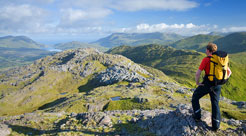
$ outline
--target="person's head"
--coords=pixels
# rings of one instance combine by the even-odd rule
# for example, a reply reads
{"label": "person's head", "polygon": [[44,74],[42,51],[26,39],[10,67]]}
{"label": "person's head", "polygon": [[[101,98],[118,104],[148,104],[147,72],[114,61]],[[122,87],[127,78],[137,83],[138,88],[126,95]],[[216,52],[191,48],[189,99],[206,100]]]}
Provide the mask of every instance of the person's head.
{"label": "person's head", "polygon": [[207,55],[211,54],[216,51],[217,51],[217,45],[213,43],[209,42],[206,48],[206,53]]}

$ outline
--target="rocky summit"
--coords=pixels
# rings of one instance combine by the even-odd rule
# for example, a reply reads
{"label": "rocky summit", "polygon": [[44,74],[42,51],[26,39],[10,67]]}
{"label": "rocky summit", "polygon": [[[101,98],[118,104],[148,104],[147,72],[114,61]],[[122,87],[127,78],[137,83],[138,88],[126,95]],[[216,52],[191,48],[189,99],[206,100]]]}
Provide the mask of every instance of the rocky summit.
{"label": "rocky summit", "polygon": [[83,49],[67,50],[38,60],[31,64],[16,68],[0,73],[0,135],[87,135],[188,135],[245,135],[246,131],[245,117],[241,115],[246,113],[245,103],[232,101],[225,98],[221,100],[222,121],[220,130],[216,132],[210,130],[211,125],[210,102],[208,97],[203,98],[201,101],[203,117],[201,122],[195,122],[192,116],[192,110],[190,103],[193,89],[185,87],[179,84],[159,70],[146,66],[138,64],[123,56],[103,53],[92,48]]}

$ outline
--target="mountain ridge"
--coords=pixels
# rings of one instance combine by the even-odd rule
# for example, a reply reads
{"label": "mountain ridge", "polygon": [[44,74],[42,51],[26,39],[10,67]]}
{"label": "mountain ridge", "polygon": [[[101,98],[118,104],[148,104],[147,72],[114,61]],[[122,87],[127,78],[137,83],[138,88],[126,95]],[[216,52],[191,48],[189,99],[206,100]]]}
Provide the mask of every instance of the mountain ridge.
{"label": "mountain ridge", "polygon": [[107,47],[113,47],[121,45],[129,45],[134,46],[149,43],[149,44],[153,43],[164,44],[178,40],[183,38],[184,37],[174,33],[165,33],[156,32],[152,33],[114,33],[106,37],[100,39],[92,43],[101,45]]}
{"label": "mountain ridge", "polygon": [[208,42],[213,42],[218,39],[221,38],[222,38],[222,36],[212,35],[199,34],[199,35],[192,36],[184,39],[182,39],[169,45],[170,46],[171,46],[178,49],[188,49],[204,52],[205,48],[206,50],[206,44],[207,46]]}
{"label": "mountain ridge", "polygon": [[229,53],[233,53],[244,52],[246,51],[246,32],[235,32],[237,33],[232,33],[226,36],[216,40],[217,41],[213,41],[217,44],[219,50],[223,50]]}

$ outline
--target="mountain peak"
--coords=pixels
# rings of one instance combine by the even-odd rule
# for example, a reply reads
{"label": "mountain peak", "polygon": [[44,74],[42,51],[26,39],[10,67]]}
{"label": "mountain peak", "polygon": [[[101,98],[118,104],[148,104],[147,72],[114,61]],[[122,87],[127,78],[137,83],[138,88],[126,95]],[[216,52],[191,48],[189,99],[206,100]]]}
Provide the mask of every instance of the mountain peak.
{"label": "mountain peak", "polygon": [[3,36],[5,37],[0,37],[0,47],[11,48],[40,48],[45,47],[45,45],[39,44],[34,41],[28,37],[26,36]]}

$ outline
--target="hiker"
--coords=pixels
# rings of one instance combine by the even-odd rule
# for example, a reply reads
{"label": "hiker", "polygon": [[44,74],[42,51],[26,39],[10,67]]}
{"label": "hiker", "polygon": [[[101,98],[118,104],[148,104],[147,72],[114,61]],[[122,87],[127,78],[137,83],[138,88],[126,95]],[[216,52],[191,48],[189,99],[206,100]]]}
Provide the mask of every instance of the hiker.
{"label": "hiker", "polygon": [[[198,86],[194,92],[192,98],[192,105],[194,113],[194,115],[193,116],[196,121],[200,121],[201,119],[201,110],[199,102],[199,99],[203,97],[204,95],[209,94],[210,96],[211,103],[212,107],[212,129],[213,131],[217,131],[219,129],[220,125],[221,118],[219,106],[219,102],[221,90],[221,85],[217,85],[217,83],[210,81],[214,79],[214,77],[212,77],[216,74],[211,75],[211,72],[214,68],[216,64],[213,65],[212,70],[210,70],[212,60],[210,60],[214,57],[212,57],[213,53],[216,54],[217,49],[217,45],[213,43],[208,43],[206,50],[207,57],[203,58],[198,70],[197,70],[195,78],[196,84]],[[227,78],[228,79],[231,74],[231,70],[229,69],[228,62],[226,63],[227,70],[223,77],[223,79],[225,75]],[[204,69],[205,73],[205,75],[203,79],[203,81],[201,84],[199,81],[201,73]],[[223,52],[224,53],[225,53],[227,57],[227,53]],[[219,50],[218,52],[221,53]],[[227,60],[228,61],[228,57]]]}

